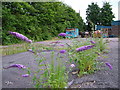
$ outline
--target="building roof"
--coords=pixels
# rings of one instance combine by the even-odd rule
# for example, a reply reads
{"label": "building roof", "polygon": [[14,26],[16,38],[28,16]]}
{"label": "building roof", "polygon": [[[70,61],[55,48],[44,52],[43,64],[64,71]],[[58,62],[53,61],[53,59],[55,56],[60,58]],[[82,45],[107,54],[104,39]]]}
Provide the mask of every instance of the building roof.
{"label": "building roof", "polygon": [[120,25],[120,20],[116,20],[118,21],[112,21],[111,25]]}
{"label": "building roof", "polygon": [[113,27],[109,26],[103,26],[97,25],[96,28],[96,30],[101,30],[103,28],[107,28],[111,29]]}

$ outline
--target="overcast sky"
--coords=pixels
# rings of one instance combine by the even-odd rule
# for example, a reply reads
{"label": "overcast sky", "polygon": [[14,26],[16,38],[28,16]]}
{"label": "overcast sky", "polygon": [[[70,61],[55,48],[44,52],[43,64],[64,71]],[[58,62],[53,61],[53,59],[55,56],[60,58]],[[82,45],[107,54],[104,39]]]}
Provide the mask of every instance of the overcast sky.
{"label": "overcast sky", "polygon": [[61,1],[72,7],[76,12],[79,12],[80,9],[80,15],[86,23],[86,18],[85,20],[86,16],[86,10],[88,7],[89,4],[90,6],[91,2],[96,2],[97,2],[97,3],[101,9],[102,5],[103,7],[103,2],[105,1],[110,2],[110,5],[112,5],[112,10],[115,16],[114,20],[118,20],[118,3],[120,0],[58,0]]}

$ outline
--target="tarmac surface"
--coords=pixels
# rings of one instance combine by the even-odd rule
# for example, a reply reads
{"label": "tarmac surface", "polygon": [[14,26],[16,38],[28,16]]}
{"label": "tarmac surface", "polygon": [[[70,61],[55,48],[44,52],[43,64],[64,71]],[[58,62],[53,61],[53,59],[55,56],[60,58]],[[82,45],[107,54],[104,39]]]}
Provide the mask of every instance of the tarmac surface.
{"label": "tarmac surface", "polygon": [[109,39],[110,41],[110,43],[108,43],[108,46],[110,49],[108,54],[105,54],[103,55],[108,57],[106,58],[101,58],[101,57],[97,59],[100,60],[102,62],[108,62],[112,65],[113,69],[111,71],[104,63],[101,67],[101,70],[97,72],[94,74],[84,76],[81,78],[76,78],[73,84],[72,86],[71,84],[71,88],[118,88],[119,83],[118,82],[118,78],[119,80],[118,75],[118,63],[119,65],[118,58],[118,49],[119,51],[118,46],[118,39],[113,38]]}
{"label": "tarmac surface", "polygon": [[[113,69],[111,70],[105,65],[103,64],[100,71],[98,71],[94,74],[84,76],[80,78],[77,78],[73,77],[74,80],[71,86],[69,87],[74,88],[118,88],[118,38],[110,38],[110,43],[108,43],[108,45],[110,49],[108,54],[104,54],[104,56],[107,56],[107,58],[103,58],[101,57],[97,59],[103,62],[109,62],[113,67]],[[30,77],[23,77],[20,75],[25,74],[26,74],[26,70],[19,69],[17,68],[13,68],[5,69],[3,68],[2,71],[2,88],[33,88],[32,77],[33,79],[33,74],[30,75]],[[30,52],[25,52],[23,53],[16,54],[12,55],[4,56],[2,58],[2,67],[5,67],[6,67],[12,64],[22,64],[26,66],[31,68],[30,70],[33,72],[38,69],[34,54]],[[47,59],[48,64],[51,60],[50,59],[51,56],[50,55],[51,51],[46,51],[39,55],[42,55],[47,58]],[[68,59],[65,53],[63,56],[61,53],[61,55],[63,62],[67,61]],[[71,40],[61,40],[62,44],[66,43],[71,44]],[[58,53],[58,51],[55,51],[56,56],[55,54],[54,60],[56,60]],[[50,42],[45,43],[43,42],[39,42],[37,43],[49,44]],[[71,79],[72,81],[72,78]]]}

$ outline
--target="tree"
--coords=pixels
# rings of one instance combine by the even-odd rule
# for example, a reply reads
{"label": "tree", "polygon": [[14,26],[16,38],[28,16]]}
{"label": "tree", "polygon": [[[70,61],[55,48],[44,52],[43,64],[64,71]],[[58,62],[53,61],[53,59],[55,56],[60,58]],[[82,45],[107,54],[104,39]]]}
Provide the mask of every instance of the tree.
{"label": "tree", "polygon": [[103,5],[102,9],[101,7],[101,11],[100,15],[101,19],[100,18],[101,25],[108,26],[110,26],[112,21],[114,20],[112,19],[116,17],[113,15],[113,14],[111,6],[109,2],[104,2]]}
{"label": "tree", "polygon": [[87,14],[86,20],[87,18],[87,23],[90,21],[95,24],[98,25],[100,24],[99,20],[100,22],[100,16],[99,18],[100,13],[100,9],[98,5],[97,4],[97,3],[92,2],[90,6],[89,4],[88,7],[86,11],[86,16]]}
{"label": "tree", "polygon": [[87,25],[86,29],[90,32],[92,32],[94,29],[95,25],[99,25],[100,23],[100,16],[99,18],[100,14],[100,8],[97,4],[97,3],[92,2],[90,6],[89,4],[88,7],[86,11],[86,15],[87,15],[86,19],[87,21]]}
{"label": "tree", "polygon": [[91,5],[88,5],[88,7],[86,11],[86,13],[87,17],[86,17],[88,25],[88,29],[91,31],[90,27],[91,29],[91,23],[89,22],[91,22],[96,25],[110,26],[112,21],[115,16],[113,14],[111,6],[109,2],[103,2],[103,7],[102,8],[98,8],[100,7],[96,4],[98,3],[91,3]]}
{"label": "tree", "polygon": [[61,2],[3,2],[2,5],[2,31],[3,29],[2,36],[2,41],[3,45],[5,45],[13,43],[19,43],[20,41],[20,40],[15,38],[8,34],[8,31],[18,32],[26,36],[32,40],[36,41],[47,40],[52,38],[50,37],[54,37],[58,36],[59,33],[64,32],[66,28],[79,28],[79,30],[83,30],[83,25],[84,27],[83,21],[80,15],[81,14],[76,13],[71,7]]}

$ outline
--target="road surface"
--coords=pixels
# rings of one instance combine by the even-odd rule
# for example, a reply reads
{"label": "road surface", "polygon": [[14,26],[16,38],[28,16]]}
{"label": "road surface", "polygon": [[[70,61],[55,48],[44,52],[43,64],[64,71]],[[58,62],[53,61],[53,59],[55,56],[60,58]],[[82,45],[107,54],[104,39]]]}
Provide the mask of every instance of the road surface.
{"label": "road surface", "polygon": [[[99,71],[94,74],[84,76],[81,78],[76,78],[71,86],[71,88],[104,88],[117,88],[118,86],[118,38],[112,38],[109,40],[111,40],[108,46],[110,47],[110,52],[107,54],[103,54],[106,56],[108,56],[108,58],[101,58],[100,60],[104,62],[108,62],[113,66],[113,70],[109,70],[109,68],[104,65],[100,68],[104,68],[103,69]],[[33,88],[32,79],[33,75],[29,76],[31,77],[26,77],[26,78],[21,76],[21,75],[27,73],[25,72],[27,71],[16,68],[11,68],[7,69],[2,69],[2,88]],[[5,67],[6,67],[12,64],[22,64],[26,66],[31,68],[31,71],[37,70],[38,69],[37,64],[35,60],[35,56],[31,53],[29,52],[26,52],[17,54],[5,56],[2,57],[2,66]],[[52,52],[44,52],[44,56],[48,59],[50,58],[50,53]],[[71,40],[63,40],[62,43],[63,44],[67,42],[67,43],[71,44]],[[62,55],[63,59],[61,60],[65,61],[69,59],[66,56]],[[50,42],[45,43],[43,42],[39,42],[37,43],[49,44]],[[55,51],[56,57],[58,52],[59,51]],[[48,62],[51,60],[47,60]],[[55,56],[54,59],[56,58]]]}

